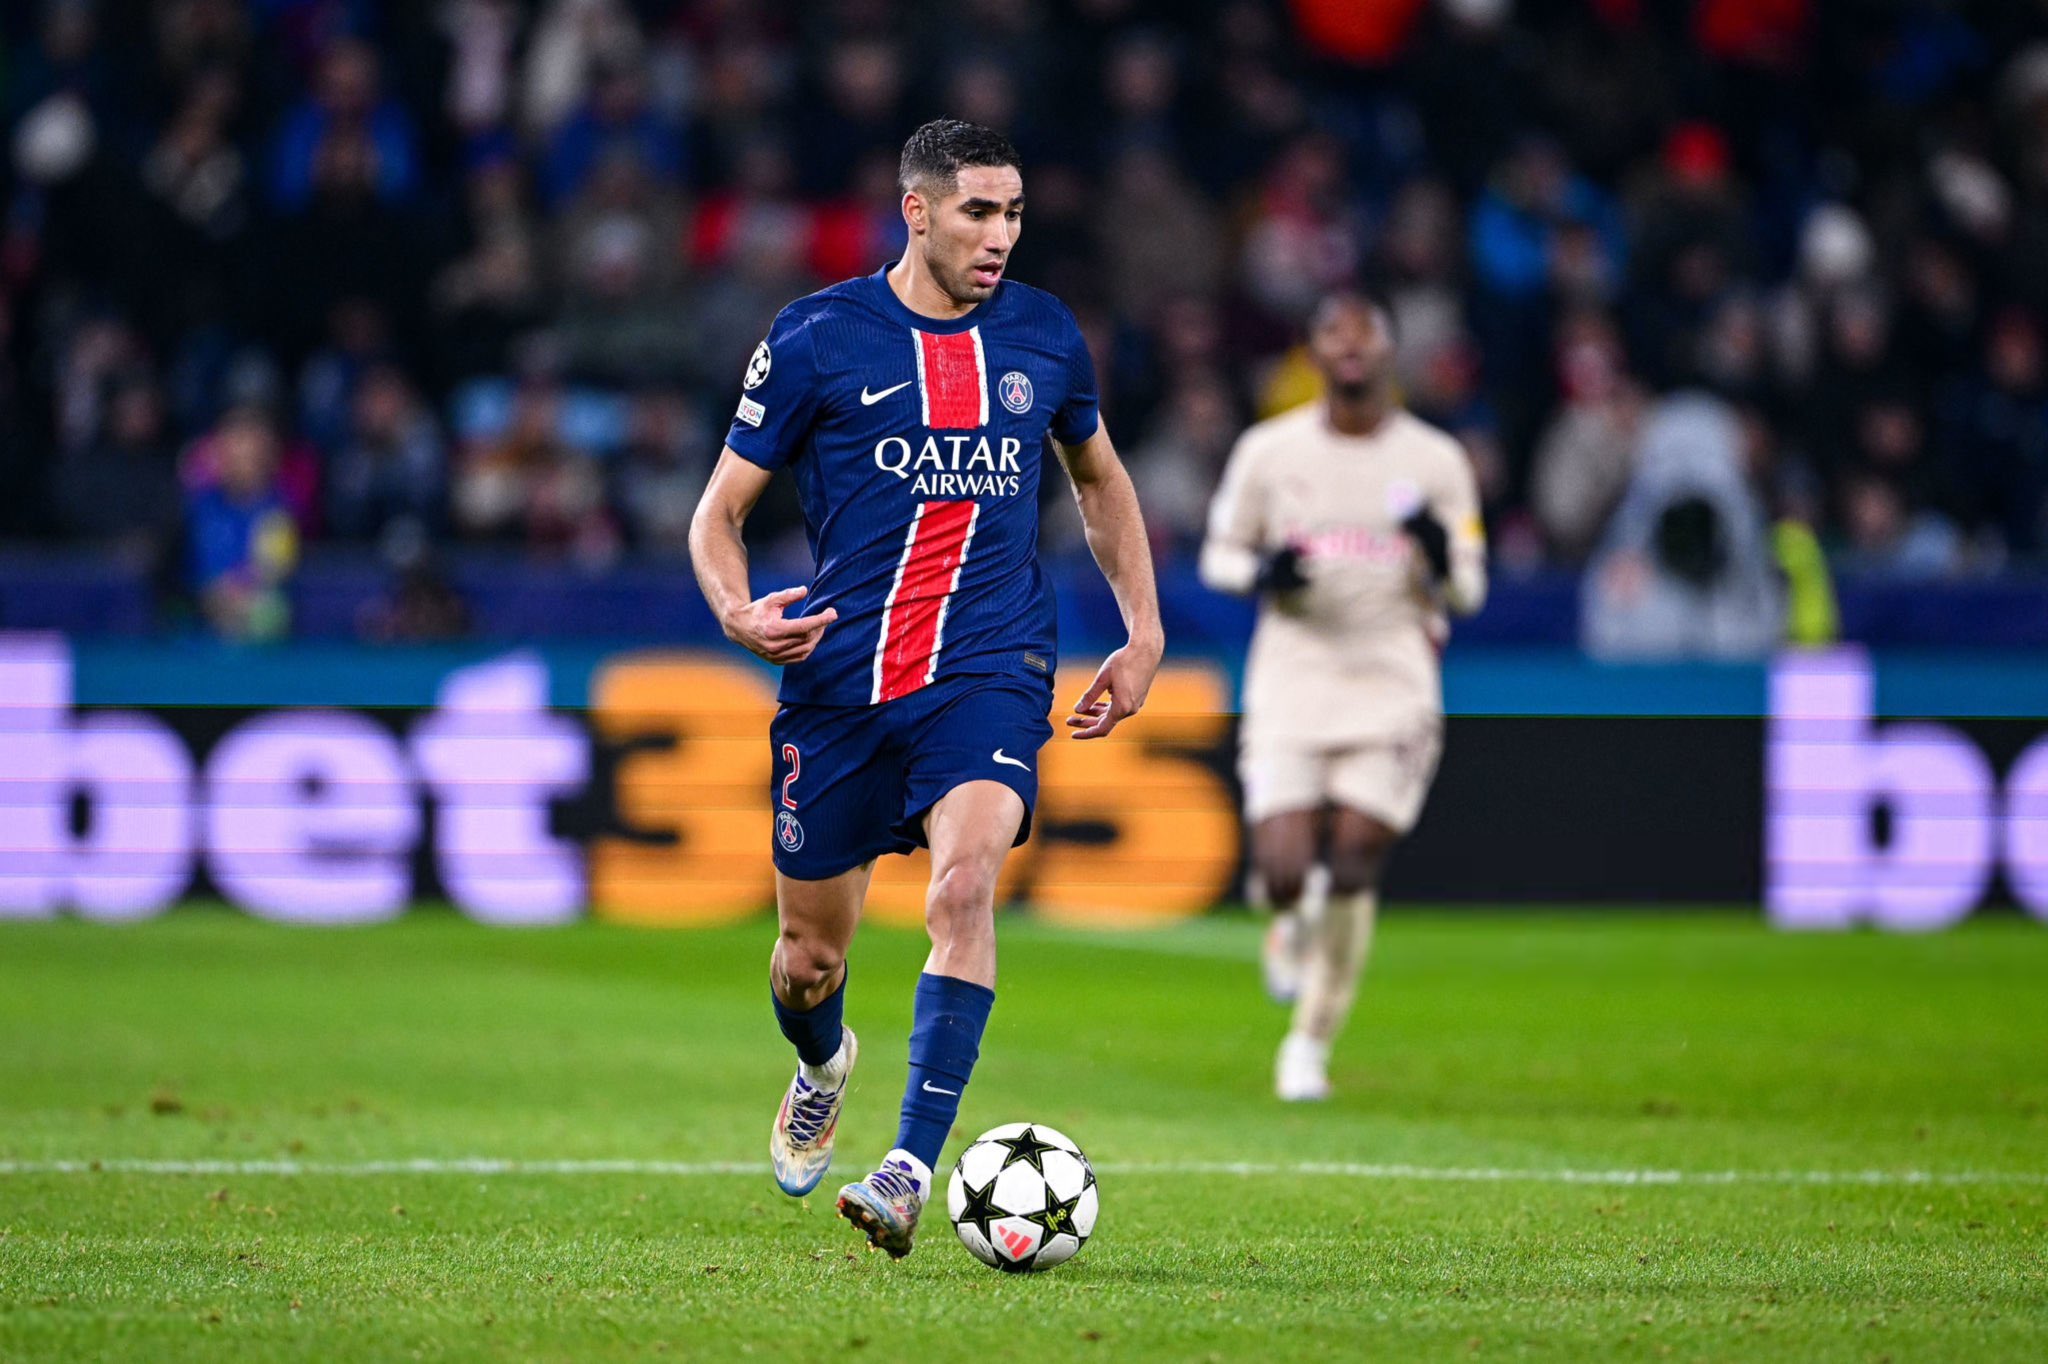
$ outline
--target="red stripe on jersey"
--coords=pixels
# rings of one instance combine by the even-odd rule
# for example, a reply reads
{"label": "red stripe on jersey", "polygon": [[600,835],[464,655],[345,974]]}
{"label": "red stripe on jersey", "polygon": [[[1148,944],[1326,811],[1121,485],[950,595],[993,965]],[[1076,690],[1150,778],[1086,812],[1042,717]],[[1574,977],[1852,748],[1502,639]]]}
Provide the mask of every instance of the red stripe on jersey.
{"label": "red stripe on jersey", "polygon": [[986,424],[988,412],[985,364],[977,328],[958,334],[915,333],[926,426],[931,429],[972,429]]}
{"label": "red stripe on jersey", "polygon": [[973,501],[927,501],[919,507],[906,538],[905,547],[884,612],[875,661],[872,699],[879,703],[907,695],[929,684],[936,672],[943,641],[943,626],[948,602],[956,589],[978,516],[979,504]]}

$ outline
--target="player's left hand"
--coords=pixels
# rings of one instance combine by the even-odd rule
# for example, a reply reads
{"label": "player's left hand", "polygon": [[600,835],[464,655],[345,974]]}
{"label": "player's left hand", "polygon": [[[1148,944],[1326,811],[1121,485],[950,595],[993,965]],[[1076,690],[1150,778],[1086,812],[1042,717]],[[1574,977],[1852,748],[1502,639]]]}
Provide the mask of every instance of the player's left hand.
{"label": "player's left hand", "polygon": [[1433,582],[1442,582],[1449,576],[1449,552],[1448,533],[1443,524],[1426,505],[1418,508],[1400,523],[1400,529],[1411,538],[1424,558]]}
{"label": "player's left hand", "polygon": [[1162,646],[1142,646],[1135,642],[1117,650],[1108,657],[1066,720],[1070,738],[1084,740],[1107,736],[1124,719],[1141,710],[1161,660]]}

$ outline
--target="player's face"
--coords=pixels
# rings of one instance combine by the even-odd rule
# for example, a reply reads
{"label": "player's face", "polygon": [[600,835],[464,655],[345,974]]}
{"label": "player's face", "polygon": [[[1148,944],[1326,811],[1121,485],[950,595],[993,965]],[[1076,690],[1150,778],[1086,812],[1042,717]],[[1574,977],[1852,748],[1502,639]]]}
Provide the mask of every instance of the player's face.
{"label": "player's face", "polygon": [[925,262],[942,291],[960,303],[977,303],[991,296],[1003,276],[1009,255],[1021,233],[1023,193],[1020,171],[1007,167],[963,167],[953,192],[935,200],[922,200],[926,227],[920,239]]}
{"label": "player's face", "polygon": [[1326,303],[1312,322],[1308,344],[1312,361],[1330,388],[1342,393],[1361,394],[1384,384],[1390,378],[1396,349],[1382,311],[1361,299],[1339,298]]}

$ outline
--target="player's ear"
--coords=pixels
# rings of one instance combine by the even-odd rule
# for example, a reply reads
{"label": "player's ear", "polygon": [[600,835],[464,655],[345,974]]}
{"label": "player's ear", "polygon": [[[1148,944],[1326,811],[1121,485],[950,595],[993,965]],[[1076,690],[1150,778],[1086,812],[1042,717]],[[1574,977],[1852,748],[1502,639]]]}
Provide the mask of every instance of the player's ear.
{"label": "player's ear", "polygon": [[902,200],[902,214],[913,235],[922,235],[929,227],[929,207],[924,198],[915,190],[905,190]]}

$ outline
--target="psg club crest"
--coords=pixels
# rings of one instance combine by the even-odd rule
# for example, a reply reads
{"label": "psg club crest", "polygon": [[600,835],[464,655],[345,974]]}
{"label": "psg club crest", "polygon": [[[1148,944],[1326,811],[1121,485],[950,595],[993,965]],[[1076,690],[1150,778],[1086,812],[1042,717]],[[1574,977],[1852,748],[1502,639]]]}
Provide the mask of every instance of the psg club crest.
{"label": "psg club crest", "polygon": [[742,386],[748,390],[754,389],[766,380],[770,372],[772,361],[771,351],[767,341],[763,340],[754,351],[747,367]]}
{"label": "psg club crest", "polygon": [[1033,400],[1033,388],[1028,376],[1019,371],[1010,371],[1001,378],[998,386],[1000,399],[1004,407],[1013,414],[1024,414],[1031,408]]}
{"label": "psg club crest", "polygon": [[787,810],[778,812],[776,820],[776,836],[780,845],[784,850],[792,853],[800,850],[804,842],[804,830],[795,815]]}

